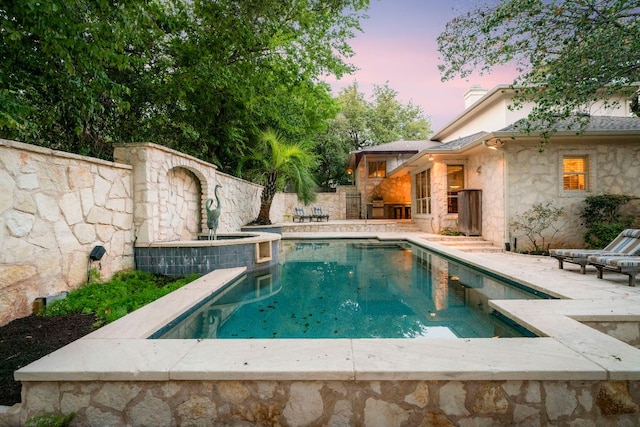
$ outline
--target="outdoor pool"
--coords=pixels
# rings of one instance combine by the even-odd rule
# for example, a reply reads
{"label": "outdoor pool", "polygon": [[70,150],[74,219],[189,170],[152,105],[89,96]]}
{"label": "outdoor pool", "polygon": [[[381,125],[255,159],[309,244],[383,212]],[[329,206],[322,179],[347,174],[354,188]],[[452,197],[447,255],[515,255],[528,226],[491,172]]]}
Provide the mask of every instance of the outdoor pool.
{"label": "outdoor pool", "polygon": [[217,338],[244,339],[271,338],[477,338],[534,336],[530,332],[499,317],[488,304],[489,300],[549,298],[548,296],[525,288],[512,281],[500,278],[404,241],[348,240],[282,241],[279,265],[242,276],[154,334],[150,338],[190,339]]}

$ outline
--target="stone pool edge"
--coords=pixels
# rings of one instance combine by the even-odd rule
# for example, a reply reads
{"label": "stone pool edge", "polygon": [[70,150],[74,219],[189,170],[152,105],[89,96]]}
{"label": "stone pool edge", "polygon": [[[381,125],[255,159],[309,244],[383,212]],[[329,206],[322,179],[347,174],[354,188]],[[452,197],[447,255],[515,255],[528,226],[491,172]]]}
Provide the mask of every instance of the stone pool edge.
{"label": "stone pool edge", "polygon": [[[461,380],[640,380],[640,350],[584,325],[577,320],[612,318],[639,320],[640,302],[631,300],[603,314],[601,301],[616,296],[605,289],[600,296],[592,292],[579,301],[580,309],[569,301],[536,301],[533,305],[526,301],[493,301],[495,308],[541,333],[545,338],[423,340],[387,339],[275,340],[149,340],[145,338],[203,297],[242,274],[243,268],[215,270],[177,291],[17,371],[14,378],[20,381],[105,381],[230,380]],[[403,239],[491,270],[497,270],[517,279],[517,272],[509,272],[507,266],[490,266],[479,255],[465,253],[417,238],[385,234],[374,236],[383,239]]]}

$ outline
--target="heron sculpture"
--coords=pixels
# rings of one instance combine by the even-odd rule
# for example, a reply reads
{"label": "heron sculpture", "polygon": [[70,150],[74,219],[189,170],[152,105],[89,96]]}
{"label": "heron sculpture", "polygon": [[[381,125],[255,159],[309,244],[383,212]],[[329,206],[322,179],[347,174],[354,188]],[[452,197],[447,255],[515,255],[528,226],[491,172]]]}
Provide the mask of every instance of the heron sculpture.
{"label": "heron sculpture", "polygon": [[219,219],[222,207],[220,199],[218,194],[218,190],[222,187],[219,183],[215,187],[214,193],[216,201],[216,208],[212,209],[213,199],[208,199],[206,204],[207,218],[207,226],[209,229],[209,240],[211,240],[213,235],[213,240],[217,240],[217,230],[219,223]]}

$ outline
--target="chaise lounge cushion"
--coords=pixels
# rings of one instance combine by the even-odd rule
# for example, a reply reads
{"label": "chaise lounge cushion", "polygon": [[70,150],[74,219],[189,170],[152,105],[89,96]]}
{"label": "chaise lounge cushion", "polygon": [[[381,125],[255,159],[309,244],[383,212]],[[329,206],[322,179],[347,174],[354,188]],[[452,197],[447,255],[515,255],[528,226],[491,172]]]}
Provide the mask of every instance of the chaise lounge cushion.
{"label": "chaise lounge cushion", "polygon": [[600,255],[590,256],[589,259],[590,264],[594,265],[598,270],[598,278],[602,278],[603,269],[629,275],[629,286],[635,286],[635,275],[640,273],[640,256],[629,256],[619,255],[615,256],[607,255],[604,256]]}
{"label": "chaise lounge cushion", "polygon": [[599,255],[597,256],[590,256],[589,259],[590,262],[619,268],[628,267],[640,268],[640,256],[628,256],[618,255],[614,256],[608,255],[603,256]]}
{"label": "chaise lounge cushion", "polygon": [[581,266],[581,272],[585,274],[585,267],[589,262],[589,257],[598,255],[603,256],[632,255],[640,255],[640,229],[625,229],[610,243],[605,248],[600,250],[596,249],[550,249],[550,255],[558,259],[559,263],[559,268],[563,269],[562,262],[567,262],[577,264]]}
{"label": "chaise lounge cushion", "polygon": [[312,218],[318,220],[319,222],[322,218],[323,219],[328,221],[329,216],[328,214],[324,214],[321,207],[312,207]]}
{"label": "chaise lounge cushion", "polygon": [[305,219],[307,219],[311,220],[312,216],[307,214],[306,213],[302,207],[294,207],[293,221],[295,222],[297,220],[303,223]]}

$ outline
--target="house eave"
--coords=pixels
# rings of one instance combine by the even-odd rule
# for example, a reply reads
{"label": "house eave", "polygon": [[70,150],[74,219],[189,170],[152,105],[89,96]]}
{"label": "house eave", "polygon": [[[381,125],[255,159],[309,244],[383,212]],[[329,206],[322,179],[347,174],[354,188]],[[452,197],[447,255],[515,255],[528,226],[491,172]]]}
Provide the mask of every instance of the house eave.
{"label": "house eave", "polygon": [[440,141],[449,134],[448,131],[456,125],[457,127],[463,121],[464,121],[482,107],[486,105],[486,103],[489,99],[501,96],[504,91],[509,90],[513,91],[513,86],[504,84],[502,85],[498,85],[489,91],[478,100],[449,122],[431,137],[431,141]]}

